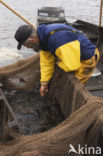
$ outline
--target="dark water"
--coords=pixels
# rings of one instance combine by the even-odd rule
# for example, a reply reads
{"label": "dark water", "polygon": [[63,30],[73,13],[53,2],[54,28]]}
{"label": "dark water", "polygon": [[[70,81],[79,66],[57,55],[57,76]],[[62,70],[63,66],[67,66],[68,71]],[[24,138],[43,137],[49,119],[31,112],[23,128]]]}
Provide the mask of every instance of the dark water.
{"label": "dark water", "polygon": [[9,102],[12,107],[13,111],[14,111],[22,130],[23,134],[30,135],[36,133],[44,132],[45,131],[54,127],[59,124],[59,123],[63,121],[64,118],[59,107],[52,105],[51,105],[49,101],[46,97],[44,98],[41,97],[39,91],[39,86],[37,86],[32,92],[16,91],[5,91],[6,96]]}

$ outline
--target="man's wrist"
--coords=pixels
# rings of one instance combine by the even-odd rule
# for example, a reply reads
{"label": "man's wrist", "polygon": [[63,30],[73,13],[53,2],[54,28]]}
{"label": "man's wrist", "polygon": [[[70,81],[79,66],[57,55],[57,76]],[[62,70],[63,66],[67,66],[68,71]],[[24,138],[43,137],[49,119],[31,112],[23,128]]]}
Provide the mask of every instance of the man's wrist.
{"label": "man's wrist", "polygon": [[40,84],[41,82],[41,86],[48,86],[48,83],[50,82],[46,81],[41,81]]}

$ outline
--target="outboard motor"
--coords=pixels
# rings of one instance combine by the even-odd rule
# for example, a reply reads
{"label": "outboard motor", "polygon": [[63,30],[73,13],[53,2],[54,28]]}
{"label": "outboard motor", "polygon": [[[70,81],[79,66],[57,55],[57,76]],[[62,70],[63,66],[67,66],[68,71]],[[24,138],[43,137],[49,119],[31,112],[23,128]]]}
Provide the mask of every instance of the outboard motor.
{"label": "outboard motor", "polygon": [[43,7],[39,9],[38,10],[37,25],[37,26],[43,24],[47,24],[55,22],[59,23],[60,21],[60,23],[65,21],[65,16],[64,9],[61,7]]}

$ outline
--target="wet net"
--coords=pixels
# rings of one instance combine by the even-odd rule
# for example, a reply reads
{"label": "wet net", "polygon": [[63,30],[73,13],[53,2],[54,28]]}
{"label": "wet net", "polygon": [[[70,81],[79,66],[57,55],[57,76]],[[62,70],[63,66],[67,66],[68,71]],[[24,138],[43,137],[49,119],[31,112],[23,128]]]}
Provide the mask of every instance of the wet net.
{"label": "wet net", "polygon": [[39,64],[40,58],[39,54],[35,54],[37,55],[34,55],[28,58],[26,58],[15,63],[10,65],[6,66],[0,68],[0,81],[4,87],[8,88],[8,89],[25,90],[29,91],[33,89],[34,88],[36,83],[40,78],[40,69]]}
{"label": "wet net", "polygon": [[[82,107],[78,110],[56,127],[50,130],[43,133],[38,134],[30,136],[21,136],[17,137],[12,141],[6,142],[6,144],[1,143],[0,148],[0,156],[49,156],[68,156],[68,154],[70,149],[70,144],[72,144],[78,152],[78,144],[80,144],[82,148],[86,145],[94,147],[96,146],[98,142],[98,138],[100,135],[103,125],[103,101],[92,98],[93,99],[89,100],[87,104]],[[71,153],[69,155],[72,156],[78,155],[75,153]],[[83,155],[85,154],[80,154]]]}
{"label": "wet net", "polygon": [[[26,136],[22,135],[16,136],[11,133],[12,139],[8,141],[0,143],[0,156],[56,156],[70,156],[85,155],[85,151],[81,152],[83,153],[78,153],[78,145],[80,144],[81,147],[85,147],[85,145],[96,148],[98,146],[100,146],[102,151],[103,138],[102,134],[103,128],[103,99],[101,98],[95,97],[90,94],[84,87],[74,76],[72,73],[66,73],[61,70],[57,67],[54,74],[53,78],[51,82],[48,97],[49,101],[50,99],[50,104],[55,105],[59,105],[63,114],[65,118],[65,120],[60,124],[54,128],[45,132],[37,134],[30,136]],[[3,83],[6,83],[6,78],[8,79],[7,82],[7,86],[9,86],[9,79],[18,78],[20,79],[19,74],[23,76],[19,70],[14,71],[16,70],[14,69],[20,69],[21,65],[25,64],[26,65],[25,70],[21,70],[25,74],[25,72],[27,68],[27,73],[31,74],[30,73],[28,69],[34,70],[33,64],[34,65],[36,66],[39,61],[39,56],[35,57],[30,59],[30,58],[25,61],[25,63],[21,61],[18,63],[14,64],[16,68],[13,69],[13,72],[10,72],[4,74],[4,70],[1,70],[0,73],[2,79],[5,78],[5,82]],[[75,148],[76,152],[71,152],[70,149],[71,149],[71,145]],[[86,155],[97,155],[95,149],[95,153],[91,152],[90,154],[86,153]],[[12,87],[16,88],[17,86],[12,83],[12,81],[11,80]],[[8,71],[13,67],[12,65],[8,67]],[[22,77],[26,82],[30,82],[25,80],[25,76],[24,77]],[[28,84],[26,88],[30,88],[28,86]],[[25,84],[22,88],[26,86]],[[36,68],[34,69],[38,69],[38,67]],[[33,83],[36,81],[32,81]]]}

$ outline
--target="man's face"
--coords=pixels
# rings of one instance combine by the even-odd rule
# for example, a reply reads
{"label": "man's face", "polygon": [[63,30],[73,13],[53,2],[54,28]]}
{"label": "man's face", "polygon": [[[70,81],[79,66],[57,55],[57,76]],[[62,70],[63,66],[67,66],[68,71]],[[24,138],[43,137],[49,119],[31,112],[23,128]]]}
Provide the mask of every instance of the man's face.
{"label": "man's face", "polygon": [[34,42],[33,41],[29,39],[30,40],[28,40],[24,43],[22,44],[25,46],[28,48],[34,49],[33,48],[34,44],[36,43]]}
{"label": "man's face", "polygon": [[37,53],[40,49],[40,46],[38,38],[32,38],[28,39],[25,43],[22,44],[28,48],[30,48],[36,51]]}

